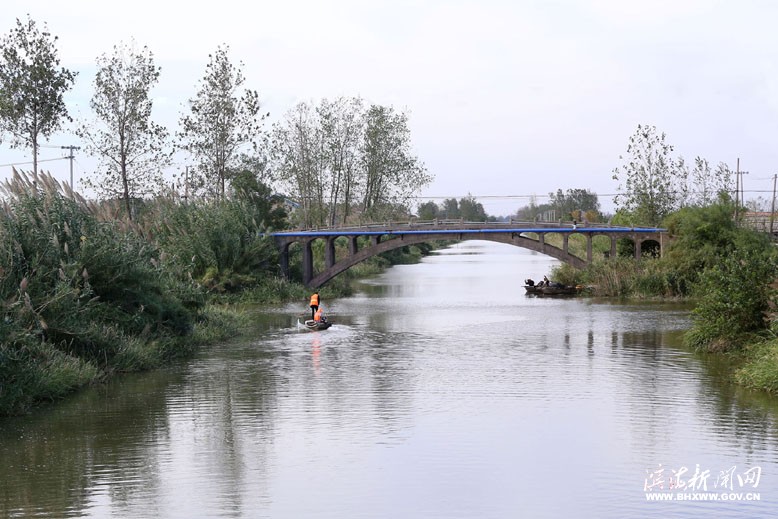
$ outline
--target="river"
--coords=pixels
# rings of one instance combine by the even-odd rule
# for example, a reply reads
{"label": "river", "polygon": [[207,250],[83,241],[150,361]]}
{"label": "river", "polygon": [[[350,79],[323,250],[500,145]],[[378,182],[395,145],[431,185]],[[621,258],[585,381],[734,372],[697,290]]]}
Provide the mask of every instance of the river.
{"label": "river", "polygon": [[686,351],[679,341],[691,321],[687,307],[673,304],[524,296],[521,280],[548,274],[556,260],[520,248],[471,240],[437,252],[416,265],[397,266],[361,284],[356,296],[329,301],[324,290],[323,308],[335,324],[325,332],[307,332],[296,323],[305,302],[257,312],[256,330],[250,337],[205,348],[193,358],[161,371],[125,376],[24,416],[0,419],[0,517],[68,517],[403,518],[614,517],[765,517],[778,514],[778,400],[728,385],[723,360]]}

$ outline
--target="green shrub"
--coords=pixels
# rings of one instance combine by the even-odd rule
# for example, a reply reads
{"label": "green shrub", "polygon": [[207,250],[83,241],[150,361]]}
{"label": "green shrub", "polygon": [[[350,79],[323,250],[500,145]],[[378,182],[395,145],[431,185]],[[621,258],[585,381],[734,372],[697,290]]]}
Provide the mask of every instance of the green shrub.
{"label": "green shrub", "polygon": [[693,328],[685,335],[685,340],[688,345],[701,349],[714,350],[728,349],[739,346],[754,335],[764,331],[768,324],[767,315],[774,291],[770,286],[778,274],[778,267],[775,254],[771,248],[749,247],[744,246],[733,250],[717,264],[704,270],[693,290],[698,301],[693,313]]}

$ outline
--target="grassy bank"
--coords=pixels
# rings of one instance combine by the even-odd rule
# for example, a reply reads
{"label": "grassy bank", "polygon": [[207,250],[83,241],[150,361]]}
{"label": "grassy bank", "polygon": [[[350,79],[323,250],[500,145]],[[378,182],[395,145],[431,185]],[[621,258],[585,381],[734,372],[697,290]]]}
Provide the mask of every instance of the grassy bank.
{"label": "grassy bank", "polygon": [[[724,198],[717,203],[702,207],[687,207],[669,216],[661,225],[668,229],[671,239],[661,259],[646,257],[635,263],[630,243],[619,242],[619,258],[597,259],[581,271],[564,264],[552,271],[552,278],[563,283],[585,285],[593,295],[612,297],[685,300],[693,304],[692,326],[684,335],[684,343],[691,349],[720,356],[732,365],[733,382],[752,389],[778,394],[778,324],[775,319],[778,301],[773,280],[778,279],[778,252],[766,234],[753,231],[732,216],[737,213],[732,202]],[[582,243],[570,239],[571,251],[581,251]]]}
{"label": "grassy bank", "polygon": [[[151,369],[192,353],[198,346],[239,334],[248,320],[239,309],[246,304],[281,304],[293,300],[306,307],[310,291],[300,283],[302,246],[289,248],[291,282],[281,278],[277,248],[266,232],[285,225],[285,217],[264,193],[252,198],[186,203],[170,198],[138,202],[133,219],[125,218],[115,204],[88,202],[67,191],[49,176],[30,178],[18,174],[4,185],[0,226],[0,415],[23,412],[39,402],[54,400],[85,385],[100,382],[118,373]],[[675,239],[661,259],[646,258],[636,264],[630,251],[622,247],[625,257],[605,259],[601,253],[609,243],[598,243],[596,257],[602,257],[581,271],[562,264],[550,276],[561,283],[589,285],[593,294],[612,297],[685,298],[695,301],[694,326],[686,336],[689,345],[697,350],[723,352],[745,359],[736,379],[748,387],[776,391],[778,376],[776,345],[771,339],[768,310],[775,307],[774,293],[763,281],[778,278],[775,249],[766,237],[741,229],[731,218],[731,206],[721,205],[681,212],[666,223]],[[354,280],[378,274],[390,265],[416,262],[442,243],[404,246],[366,260],[331,280],[321,291],[325,300],[351,295]],[[324,240],[313,242],[315,272],[324,269]],[[336,259],[349,255],[347,238],[335,240]],[[582,236],[571,237],[570,246],[579,251],[586,246]]]}
{"label": "grassy bank", "polygon": [[737,383],[747,388],[769,392],[773,394],[778,394],[778,337],[766,340],[753,342],[744,347],[742,365],[736,371],[734,376]]}
{"label": "grassy bank", "polygon": [[[119,373],[153,369],[192,353],[197,347],[239,334],[249,320],[239,309],[245,304],[277,304],[289,301],[306,302],[310,291],[297,282],[280,279],[277,251],[271,239],[262,237],[268,221],[280,223],[274,208],[238,200],[215,203],[184,204],[168,199],[142,205],[133,221],[117,216],[113,203],[96,204],[79,198],[48,176],[27,177],[19,174],[3,185],[3,202],[0,224],[0,415],[22,413],[38,403],[55,400],[86,385],[99,383]],[[423,246],[402,248],[364,262],[322,289],[326,299],[351,294],[351,279],[376,274],[391,264],[417,261],[428,249]],[[300,270],[299,263],[292,258],[293,269]]]}

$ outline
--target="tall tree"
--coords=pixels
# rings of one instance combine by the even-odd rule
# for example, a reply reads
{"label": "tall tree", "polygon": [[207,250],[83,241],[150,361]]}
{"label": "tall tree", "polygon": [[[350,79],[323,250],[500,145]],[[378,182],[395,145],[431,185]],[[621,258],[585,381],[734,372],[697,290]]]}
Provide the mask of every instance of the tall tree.
{"label": "tall tree", "polygon": [[267,114],[262,114],[257,90],[246,89],[240,92],[245,82],[242,61],[237,67],[228,59],[229,46],[218,46],[215,53],[209,56],[210,60],[196,96],[189,100],[190,113],[181,116],[180,123],[182,129],[179,135],[181,147],[193,154],[199,179],[193,187],[224,199],[227,180],[237,167],[236,160],[246,149],[258,153],[262,138],[262,125]]}
{"label": "tall tree", "polygon": [[97,59],[98,70],[94,82],[95,91],[89,104],[96,118],[93,122],[82,124],[76,133],[87,142],[87,152],[100,158],[99,169],[85,183],[102,195],[122,198],[128,215],[132,220],[131,202],[132,198],[156,193],[163,184],[163,171],[170,163],[170,154],[168,150],[168,133],[165,128],[151,121],[153,100],[150,96],[150,90],[158,81],[161,69],[154,64],[153,54],[146,46],[137,51],[134,44],[121,43],[115,46],[110,56],[104,54]]}
{"label": "tall tree", "polygon": [[326,159],[323,152],[324,146],[317,113],[308,103],[300,103],[286,113],[284,119],[273,126],[271,151],[275,174],[282,188],[298,199],[300,206],[298,213],[299,223],[305,227],[323,226],[325,222],[323,191],[321,179],[324,173]]}
{"label": "tall tree", "polygon": [[408,203],[413,194],[431,180],[424,167],[410,149],[410,135],[405,114],[398,114],[391,108],[372,106],[365,111],[361,98],[339,98],[332,102],[325,99],[315,108],[307,103],[301,103],[287,113],[282,121],[274,125],[272,135],[272,155],[273,169],[282,185],[292,196],[298,198],[301,205],[300,217],[302,225],[333,225],[348,218],[353,210],[360,210],[366,218],[387,218],[399,212],[407,215],[409,208]]}
{"label": "tall tree", "polygon": [[638,125],[636,132],[630,137],[627,149],[627,157],[619,157],[624,162],[621,166],[614,169],[613,179],[620,182],[619,193],[614,199],[616,206],[632,214],[638,224],[658,225],[662,219],[681,206],[685,199],[687,190],[686,181],[688,173],[682,159],[672,158],[673,147],[666,142],[665,133],[658,133],[655,126]]}
{"label": "tall tree", "polygon": [[50,35],[44,23],[43,30],[39,30],[37,24],[28,16],[27,22],[16,19],[16,25],[0,42],[0,133],[8,133],[11,137],[11,146],[30,148],[33,154],[33,170],[37,175],[39,138],[48,137],[60,128],[63,120],[71,121],[64,100],[64,93],[71,88],[77,74],[59,65],[60,61],[57,53],[56,44],[58,37]]}
{"label": "tall tree", "polygon": [[398,113],[391,107],[372,105],[367,109],[362,151],[363,174],[362,199],[362,209],[367,216],[377,216],[377,210],[384,206],[406,206],[411,196],[432,180],[425,167],[411,151],[410,130],[408,126],[408,116],[404,113]]}
{"label": "tall tree", "polygon": [[317,109],[322,132],[323,143],[329,177],[326,182],[329,186],[328,202],[329,210],[328,223],[333,226],[337,223],[338,217],[344,222],[348,218],[353,201],[356,195],[356,185],[358,181],[359,163],[359,146],[363,131],[363,104],[360,98],[341,98],[331,102],[324,98]]}

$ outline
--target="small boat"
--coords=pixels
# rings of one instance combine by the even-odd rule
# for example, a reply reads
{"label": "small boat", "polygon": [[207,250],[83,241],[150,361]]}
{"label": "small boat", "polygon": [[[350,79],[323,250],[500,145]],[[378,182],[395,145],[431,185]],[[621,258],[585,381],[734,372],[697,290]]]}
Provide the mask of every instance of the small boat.
{"label": "small boat", "polygon": [[333,324],[329,321],[321,321],[307,320],[304,323],[305,328],[312,331],[326,330]]}
{"label": "small boat", "polygon": [[532,280],[526,280],[524,286],[527,295],[573,295],[582,291],[583,287],[580,285],[565,285],[555,282],[551,282],[548,284],[542,282],[538,284],[528,283]]}
{"label": "small boat", "polygon": [[542,295],[573,295],[579,293],[582,289],[582,287],[573,285],[551,285],[549,286],[545,286],[539,289]]}

